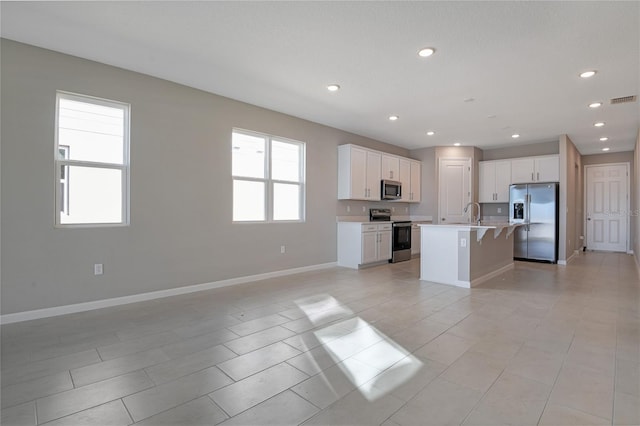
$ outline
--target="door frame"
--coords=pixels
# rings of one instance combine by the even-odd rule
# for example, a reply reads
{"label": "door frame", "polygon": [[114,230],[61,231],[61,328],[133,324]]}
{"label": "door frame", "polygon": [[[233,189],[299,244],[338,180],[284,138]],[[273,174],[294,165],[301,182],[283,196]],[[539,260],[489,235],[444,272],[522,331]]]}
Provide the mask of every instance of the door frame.
{"label": "door frame", "polygon": [[588,193],[588,170],[591,168],[606,166],[626,166],[626,204],[625,208],[626,218],[626,226],[627,226],[625,238],[626,238],[626,254],[633,254],[633,251],[630,246],[631,239],[630,234],[631,230],[630,225],[630,204],[631,200],[630,175],[630,162],[618,162],[616,163],[610,163],[590,164],[584,166],[583,187],[583,218],[584,242],[584,246],[588,249],[587,241],[588,241],[587,211],[588,203],[587,197]]}

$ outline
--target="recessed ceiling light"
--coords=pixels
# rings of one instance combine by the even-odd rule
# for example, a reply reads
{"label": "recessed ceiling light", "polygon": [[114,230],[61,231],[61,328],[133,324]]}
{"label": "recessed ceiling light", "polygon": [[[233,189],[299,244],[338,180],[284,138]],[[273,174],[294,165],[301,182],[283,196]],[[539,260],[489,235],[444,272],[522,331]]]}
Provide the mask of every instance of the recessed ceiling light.
{"label": "recessed ceiling light", "polygon": [[435,48],[429,47],[421,49],[418,51],[418,55],[421,57],[428,57],[434,54],[435,52]]}
{"label": "recessed ceiling light", "polygon": [[603,122],[597,122],[593,124],[595,125],[593,126],[598,127],[602,127],[606,124]]}
{"label": "recessed ceiling light", "polygon": [[454,146],[459,146],[462,144],[460,142],[456,142],[455,144],[454,142]]}
{"label": "recessed ceiling light", "polygon": [[327,89],[332,92],[338,91],[340,88],[341,87],[337,84],[329,84],[331,85],[327,85]]}
{"label": "recessed ceiling light", "polygon": [[399,119],[399,116],[395,115],[392,115],[387,118],[391,121],[395,121]]}
{"label": "recessed ceiling light", "polygon": [[588,71],[582,72],[580,75],[581,78],[589,78],[593,76],[598,72],[594,70],[590,70]]}
{"label": "recessed ceiling light", "polygon": [[602,137],[598,140],[603,141],[607,141],[608,139],[608,137]]}
{"label": "recessed ceiling light", "polygon": [[590,106],[588,107],[593,108],[597,108],[601,106],[602,106],[602,102],[594,102],[588,105]]}
{"label": "recessed ceiling light", "polygon": [[466,103],[473,102],[475,101],[475,98],[471,97],[467,98],[466,97],[463,101]]}
{"label": "recessed ceiling light", "polygon": [[606,151],[605,152],[610,150],[610,148],[608,147],[604,147],[606,148],[602,148],[602,151]]}
{"label": "recessed ceiling light", "polygon": [[518,134],[513,134],[511,137],[515,139],[519,138],[521,136]]}
{"label": "recessed ceiling light", "polygon": [[432,136],[436,133],[433,131],[428,131],[426,134],[429,136]]}

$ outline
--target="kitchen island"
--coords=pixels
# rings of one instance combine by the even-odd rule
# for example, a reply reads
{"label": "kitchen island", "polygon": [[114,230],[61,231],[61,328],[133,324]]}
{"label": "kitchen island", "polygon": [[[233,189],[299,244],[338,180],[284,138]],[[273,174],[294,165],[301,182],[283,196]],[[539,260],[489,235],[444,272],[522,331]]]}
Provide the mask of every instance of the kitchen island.
{"label": "kitchen island", "polygon": [[463,224],[419,224],[421,231],[421,256],[420,279],[422,280],[468,288],[478,285],[514,267],[513,256],[513,230],[521,224],[499,223],[486,223],[481,225]]}

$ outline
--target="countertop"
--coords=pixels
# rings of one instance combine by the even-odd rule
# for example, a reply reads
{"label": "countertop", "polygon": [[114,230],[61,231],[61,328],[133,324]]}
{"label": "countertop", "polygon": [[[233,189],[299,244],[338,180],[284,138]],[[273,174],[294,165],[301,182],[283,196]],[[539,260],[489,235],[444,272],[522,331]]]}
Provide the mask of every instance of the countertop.
{"label": "countertop", "polygon": [[520,223],[500,222],[481,222],[480,226],[469,223],[459,223],[437,224],[419,224],[420,227],[431,228],[447,228],[453,230],[463,230],[476,231],[477,235],[476,238],[479,242],[484,236],[488,230],[494,230],[493,237],[496,238],[501,234],[503,230],[507,229],[506,237],[508,238],[514,231],[514,229],[525,224]]}

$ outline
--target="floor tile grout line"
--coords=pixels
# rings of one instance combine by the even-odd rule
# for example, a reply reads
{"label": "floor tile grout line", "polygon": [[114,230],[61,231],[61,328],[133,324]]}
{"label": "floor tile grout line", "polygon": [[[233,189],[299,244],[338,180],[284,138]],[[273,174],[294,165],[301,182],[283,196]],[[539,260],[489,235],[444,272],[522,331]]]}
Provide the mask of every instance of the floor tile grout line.
{"label": "floor tile grout line", "polygon": [[119,400],[124,407],[131,422],[131,424],[135,424],[136,422],[133,418],[133,416],[124,401],[124,398],[125,397],[119,399]]}
{"label": "floor tile grout line", "polygon": [[467,414],[464,419],[460,422],[461,425],[465,423],[466,421],[476,408],[477,407],[481,404],[490,390],[495,384],[503,375],[505,373],[506,367],[505,367],[487,389],[487,390],[483,392],[482,396],[480,398]]}
{"label": "floor tile grout line", "polygon": [[563,356],[562,362],[550,391],[542,411],[541,412],[536,425],[539,425],[545,412],[555,388],[563,368],[566,362],[567,356],[575,338],[575,330],[572,334],[571,341],[566,350]]}
{"label": "floor tile grout line", "polygon": [[206,397],[217,407],[227,416],[227,419],[223,420],[221,423],[226,421],[234,417],[235,416],[231,416],[221,405],[217,404],[211,395],[214,392],[211,392],[204,395]]}

